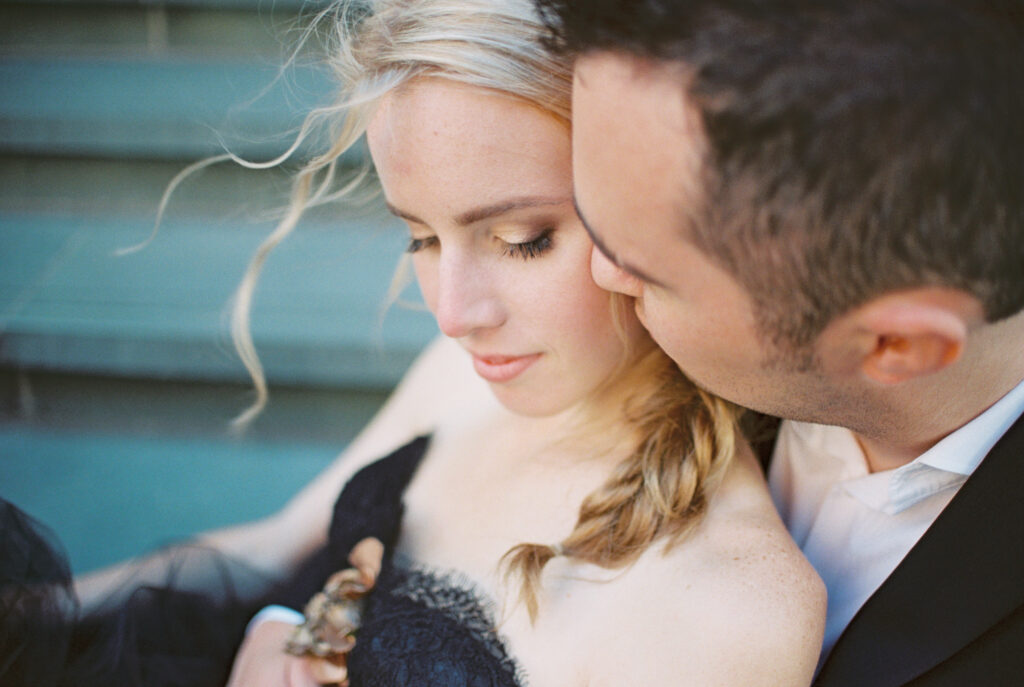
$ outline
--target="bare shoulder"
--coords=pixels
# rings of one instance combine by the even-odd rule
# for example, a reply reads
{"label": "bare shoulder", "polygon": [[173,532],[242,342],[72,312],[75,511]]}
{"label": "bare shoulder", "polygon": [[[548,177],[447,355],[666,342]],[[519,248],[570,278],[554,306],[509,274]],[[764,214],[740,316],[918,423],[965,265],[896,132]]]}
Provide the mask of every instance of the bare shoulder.
{"label": "bare shoulder", "polygon": [[[824,625],[826,597],[823,583],[795,545],[773,507],[764,480],[752,459],[739,461],[713,497],[706,518],[688,538],[667,552],[655,545],[619,582],[629,587],[615,597],[624,601],[614,610],[620,630],[617,637],[628,636],[629,666],[609,665],[599,675],[615,672],[617,677],[607,683],[708,685],[783,686],[810,684],[819,653]],[[595,655],[597,660],[613,651],[609,645]],[[591,684],[604,684],[605,676]]]}
{"label": "bare shoulder", "polygon": [[711,497],[706,515],[689,543],[692,550],[688,553],[684,550],[688,543],[681,544],[680,558],[715,572],[717,578],[727,582],[739,592],[752,583],[752,592],[788,605],[800,598],[813,604],[823,600],[825,586],[789,534],[775,508],[763,475],[751,454],[743,453],[738,457],[720,487]]}

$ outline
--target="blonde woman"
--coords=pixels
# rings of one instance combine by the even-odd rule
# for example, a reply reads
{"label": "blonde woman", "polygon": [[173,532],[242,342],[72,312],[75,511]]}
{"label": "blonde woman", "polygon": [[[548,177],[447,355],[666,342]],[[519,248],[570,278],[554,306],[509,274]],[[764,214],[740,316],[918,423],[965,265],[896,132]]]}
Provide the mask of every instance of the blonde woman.
{"label": "blonde woman", "polygon": [[[446,339],[427,352],[376,420],[337,463],[260,532],[261,548],[276,555],[275,567],[322,547],[338,570],[301,622],[272,619],[254,623],[236,661],[232,685],[463,685],[808,685],[820,648],[824,603],[821,583],[793,545],[773,508],[759,468],[736,429],[734,409],[690,384],[647,336],[629,302],[618,301],[591,282],[591,244],[573,208],[570,156],[570,66],[538,48],[539,26],[528,3],[503,0],[395,0],[342,6],[327,16],[337,31],[334,65],[342,90],[331,115],[339,124],[334,146],[299,175],[294,210],[316,197],[317,179],[333,177],[338,156],[365,135],[388,208],[409,226],[412,259],[420,288]],[[286,222],[267,247],[291,230]]]}

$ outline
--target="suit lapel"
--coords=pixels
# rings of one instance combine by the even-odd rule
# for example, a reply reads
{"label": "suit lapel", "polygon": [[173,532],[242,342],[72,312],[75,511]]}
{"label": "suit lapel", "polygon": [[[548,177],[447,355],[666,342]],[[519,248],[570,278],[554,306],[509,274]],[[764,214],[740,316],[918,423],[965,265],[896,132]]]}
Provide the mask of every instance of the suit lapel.
{"label": "suit lapel", "polygon": [[943,512],[896,569],[855,616],[835,646],[815,682],[816,687],[884,687],[903,684],[943,661],[1024,602],[1024,445],[1024,418],[1019,419],[995,446]]}

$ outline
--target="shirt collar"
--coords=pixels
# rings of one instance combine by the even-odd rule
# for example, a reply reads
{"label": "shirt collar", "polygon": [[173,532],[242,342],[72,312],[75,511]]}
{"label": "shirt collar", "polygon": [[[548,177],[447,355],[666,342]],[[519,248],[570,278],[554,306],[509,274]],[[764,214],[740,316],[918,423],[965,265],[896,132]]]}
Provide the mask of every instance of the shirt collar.
{"label": "shirt collar", "polygon": [[1022,382],[978,416],[941,440],[930,449],[909,463],[894,469],[868,474],[864,454],[850,432],[850,438],[856,446],[857,457],[852,456],[849,442],[842,443],[845,464],[858,461],[863,467],[863,472],[849,471],[842,486],[848,493],[873,509],[889,514],[897,514],[933,495],[962,485],[1002,436],[1024,412],[1024,382]]}
{"label": "shirt collar", "polygon": [[944,438],[919,457],[913,462],[928,465],[935,468],[968,476],[973,472],[1003,435],[1024,412],[1024,381],[1022,381],[993,405],[972,420]]}

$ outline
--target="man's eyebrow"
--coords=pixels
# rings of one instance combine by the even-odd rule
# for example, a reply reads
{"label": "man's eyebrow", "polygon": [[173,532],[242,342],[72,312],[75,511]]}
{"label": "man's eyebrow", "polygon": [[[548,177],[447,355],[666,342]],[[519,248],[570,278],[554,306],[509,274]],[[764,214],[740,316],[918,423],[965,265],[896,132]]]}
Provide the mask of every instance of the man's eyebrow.
{"label": "man's eyebrow", "polygon": [[662,282],[652,277],[641,270],[624,262],[609,250],[587,221],[574,197],[573,203],[577,214],[581,221],[591,240],[600,252],[610,261],[622,270],[641,281],[663,288],[666,286]]}
{"label": "man's eyebrow", "polygon": [[[562,205],[568,202],[569,198],[537,196],[523,196],[475,208],[462,212],[453,219],[458,226],[467,226],[471,224],[505,214],[519,209]],[[398,217],[417,224],[427,225],[427,223],[415,216],[396,207],[389,202],[385,201],[386,206],[391,213]]]}

